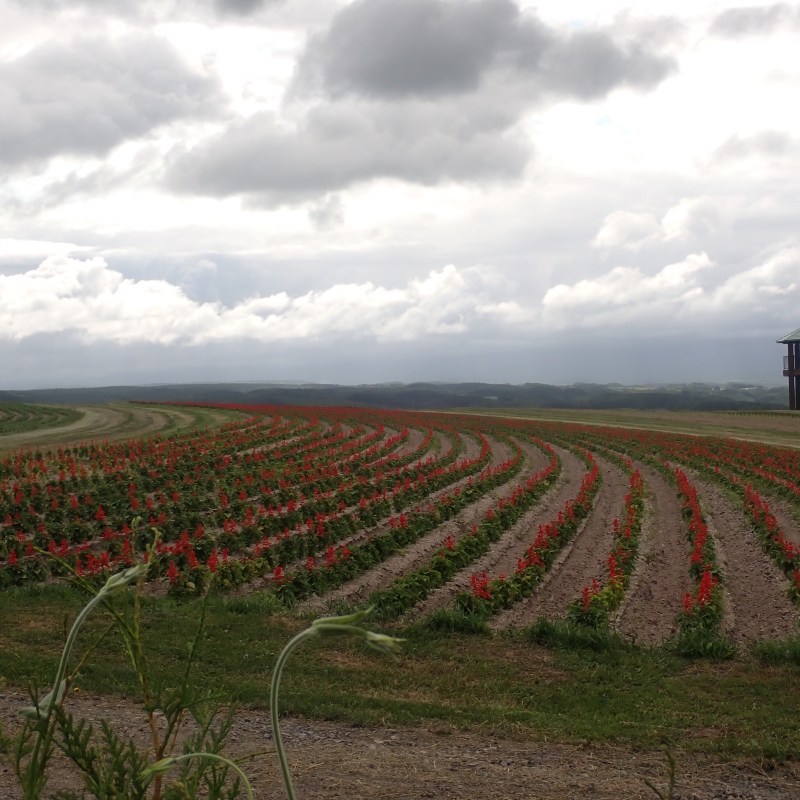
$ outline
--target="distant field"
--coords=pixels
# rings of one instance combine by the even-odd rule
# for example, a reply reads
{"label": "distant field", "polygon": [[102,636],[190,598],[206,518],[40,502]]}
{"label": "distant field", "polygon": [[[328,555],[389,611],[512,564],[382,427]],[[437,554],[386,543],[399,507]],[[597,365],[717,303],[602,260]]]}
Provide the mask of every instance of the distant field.
{"label": "distant field", "polygon": [[0,436],[22,433],[44,429],[58,428],[73,424],[81,419],[83,413],[75,408],[63,406],[46,406],[21,403],[0,403]]}
{"label": "distant field", "polygon": [[[196,428],[216,427],[230,421],[243,418],[243,413],[219,408],[181,407],[137,404],[122,402],[109,404],[46,407],[24,404],[0,404],[0,414],[8,410],[6,418],[0,417],[0,453],[28,446],[60,445],[93,440],[117,441],[156,434],[167,435]],[[27,428],[23,423],[27,419]]]}
{"label": "distant field", "polygon": [[482,414],[507,418],[556,421],[662,431],[686,434],[720,436],[800,448],[800,412],[780,411],[742,411],[720,412],[682,411],[642,411],[631,409],[594,410],[590,409],[529,409],[513,408],[499,409],[487,408],[452,409],[452,413]]}

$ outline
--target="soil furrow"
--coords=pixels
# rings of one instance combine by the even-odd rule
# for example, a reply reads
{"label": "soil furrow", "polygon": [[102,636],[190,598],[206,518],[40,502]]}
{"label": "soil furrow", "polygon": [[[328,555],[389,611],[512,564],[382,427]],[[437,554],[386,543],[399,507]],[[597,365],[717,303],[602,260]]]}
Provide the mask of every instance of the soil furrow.
{"label": "soil furrow", "polygon": [[471,575],[485,571],[495,577],[499,572],[498,565],[511,562],[515,569],[517,560],[537,536],[539,525],[547,522],[578,492],[585,469],[583,462],[566,450],[551,445],[562,459],[562,470],[558,481],[536,506],[531,509],[498,541],[494,543],[483,557],[457,574],[449,583],[434,592],[410,613],[414,616],[424,615],[447,605],[457,593],[470,590]]}
{"label": "soil furrow", "polygon": [[788,503],[783,500],[779,499],[761,493],[762,500],[766,502],[778,521],[783,531],[785,540],[790,542],[800,548],[800,522],[797,517],[793,514]]}
{"label": "soil furrow", "polygon": [[[386,533],[390,528],[390,523],[388,519],[384,519],[376,525],[370,528],[362,528],[350,536],[342,539],[336,543],[336,547],[346,546],[350,547],[358,545],[369,537]],[[491,438],[487,437],[491,447],[491,457],[490,464],[493,468],[508,459],[510,455],[510,450],[506,445]],[[271,584],[272,580],[271,576],[265,575],[258,578],[237,588],[235,594],[240,595],[262,590]],[[480,445],[476,437],[461,434],[465,444],[465,452],[459,460],[476,458],[480,452]],[[284,568],[288,573],[306,563],[306,558],[287,564]],[[440,491],[450,492],[467,481],[467,477]],[[325,562],[325,554],[318,554],[315,558],[315,563],[319,565]],[[319,598],[311,598],[304,606],[308,604],[315,604]],[[324,606],[330,595],[326,595],[320,607]],[[445,447],[445,439],[441,436],[441,447]],[[443,455],[447,455],[453,450],[450,446]]]}
{"label": "soil furrow", "polygon": [[[572,542],[568,545],[569,549],[561,563],[554,564],[545,580],[534,594],[498,616],[492,623],[494,628],[523,627],[532,623],[542,615],[552,619],[565,616],[569,603],[581,594],[583,586],[591,583],[593,578],[601,579],[605,577],[605,563],[613,545],[613,520],[622,518],[625,510],[625,497],[629,490],[629,479],[619,467],[595,454],[595,459],[602,473],[602,483],[591,512]],[[498,565],[501,572],[508,574],[515,568],[513,564]]]}
{"label": "soil furrow", "polygon": [[724,556],[724,568],[726,601],[731,607],[732,623],[728,634],[735,640],[741,642],[751,642],[762,639],[782,638],[797,632],[798,612],[787,596],[788,583],[778,568],[764,552],[753,531],[747,526],[742,514],[718,487],[693,475],[692,479],[708,512],[708,525]]}
{"label": "soil furrow", "polygon": [[676,617],[682,609],[682,602],[686,592],[692,590],[693,584],[689,571],[689,547],[686,537],[686,528],[681,515],[681,504],[676,490],[658,471],[640,463],[636,465],[651,491],[650,499],[654,508],[654,517],[645,530],[633,579],[617,619],[616,628],[625,636],[644,646],[658,646],[676,633]]}
{"label": "soil furrow", "polygon": [[522,472],[501,486],[488,493],[464,510],[455,518],[444,522],[433,531],[403,551],[396,554],[367,572],[322,597],[314,598],[305,605],[314,611],[324,608],[327,604],[339,601],[356,602],[366,600],[372,592],[386,587],[395,579],[424,565],[444,544],[449,535],[456,542],[481,520],[486,512],[496,501],[498,497],[507,492],[509,483],[516,485],[546,467],[548,459],[540,449],[524,441],[519,442],[526,456],[527,464]]}

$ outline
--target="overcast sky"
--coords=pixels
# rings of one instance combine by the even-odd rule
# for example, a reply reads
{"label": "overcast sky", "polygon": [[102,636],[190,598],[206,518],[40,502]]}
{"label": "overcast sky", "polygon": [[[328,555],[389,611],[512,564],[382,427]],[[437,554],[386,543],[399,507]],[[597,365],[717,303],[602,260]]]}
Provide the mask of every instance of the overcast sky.
{"label": "overcast sky", "polygon": [[782,381],[778,338],[800,326],[800,5],[673,1],[626,4],[597,0],[188,0],[0,0],[0,389],[152,382],[300,380],[343,383],[428,380],[540,382]]}

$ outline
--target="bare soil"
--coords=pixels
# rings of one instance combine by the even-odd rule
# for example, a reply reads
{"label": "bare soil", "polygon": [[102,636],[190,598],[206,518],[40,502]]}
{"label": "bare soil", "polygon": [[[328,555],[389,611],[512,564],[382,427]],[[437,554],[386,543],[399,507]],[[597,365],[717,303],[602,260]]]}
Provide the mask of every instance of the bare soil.
{"label": "bare soil", "polygon": [[492,544],[489,551],[480,559],[460,572],[447,584],[434,592],[413,610],[412,616],[424,615],[447,605],[457,593],[469,590],[472,574],[486,572],[494,577],[504,571],[508,574],[516,568],[517,560],[535,539],[540,525],[547,522],[576,494],[585,471],[585,466],[578,458],[565,450],[551,445],[563,461],[561,474],[555,486],[550,489],[536,506],[531,509],[498,541]]}
{"label": "bare soil", "polygon": [[682,607],[683,596],[694,587],[689,572],[689,550],[684,522],[681,517],[681,506],[676,490],[656,470],[637,462],[637,467],[651,490],[650,501],[654,507],[654,516],[645,529],[641,544],[638,562],[625,600],[620,610],[616,624],[620,632],[640,645],[656,646],[661,644],[676,632],[675,620]]}
{"label": "bare soil", "polygon": [[[384,519],[376,525],[370,528],[363,528],[336,543],[338,547],[344,546],[351,547],[363,542],[366,538],[384,533],[391,527],[388,519]],[[235,591],[234,595],[244,595],[265,589],[271,582],[272,578],[266,574],[238,587]],[[507,446],[499,442],[489,439],[492,450],[492,456],[490,463],[493,467],[501,463],[509,457],[510,452]],[[344,587],[340,588],[322,598],[313,597],[300,606],[312,610],[324,609],[331,601],[334,596],[338,597]],[[476,437],[468,435],[465,438],[465,450],[464,459],[476,458],[481,450]],[[323,566],[325,559],[325,554],[320,554],[314,558],[315,565]],[[304,559],[285,566],[287,571],[291,571],[306,561]],[[446,451],[437,455],[434,447],[434,454],[439,459],[451,452],[452,448],[448,447]],[[447,491],[452,491],[456,487],[468,479],[464,479],[449,487]],[[442,437],[440,450],[444,448],[446,440]],[[345,586],[358,581],[365,576],[360,576]],[[375,570],[382,569],[380,564]]]}
{"label": "bare soil", "polygon": [[[291,718],[283,720],[281,727],[297,795],[307,800],[417,800],[421,798],[506,800],[651,800],[656,796],[641,781],[645,776],[665,791],[664,756],[659,752],[634,751],[623,747],[558,744],[508,738],[488,732],[458,730],[443,725],[411,728],[356,727],[340,723]],[[678,773],[675,800],[792,800],[800,796],[800,770],[795,763],[768,769],[754,759],[724,762],[710,756],[677,751]],[[259,800],[284,800],[285,794],[272,741],[269,717],[264,711],[244,708],[237,713],[227,752],[239,758],[251,753],[270,751],[242,764]],[[70,698],[69,710],[99,726],[99,719],[106,719],[123,739],[133,739],[141,748],[148,745],[148,731],[140,708],[121,698],[77,694]],[[47,794],[60,790],[81,790],[80,777],[62,756],[54,758]],[[14,690],[0,695],[0,721],[13,730],[17,723],[16,712],[26,699]],[[22,797],[7,764],[0,762],[0,796],[12,800]]]}
{"label": "bare soil", "polygon": [[771,510],[777,519],[783,531],[785,539],[800,548],[800,521],[798,521],[797,511],[793,512],[788,503],[780,499],[766,496],[762,494],[762,500],[767,502]]}
{"label": "bare soil", "polygon": [[594,455],[602,474],[602,483],[589,516],[570,544],[565,549],[563,556],[554,563],[545,579],[533,595],[497,617],[493,622],[493,627],[524,627],[542,616],[552,619],[566,616],[568,605],[581,594],[584,585],[590,584],[593,578],[601,579],[605,578],[605,563],[613,546],[613,520],[623,517],[625,506],[625,497],[629,490],[629,479],[620,468],[600,456]]}
{"label": "bare soil", "polygon": [[715,485],[704,481],[693,475],[692,477],[702,501],[708,509],[708,526],[718,545],[722,570],[725,577],[726,613],[730,618],[726,620],[726,627],[734,640],[744,642],[785,637],[797,632],[798,611],[787,596],[788,581],[762,549],[753,531],[746,525],[743,516]]}
{"label": "bare soil", "polygon": [[[484,496],[464,510],[455,518],[445,522],[420,540],[367,572],[322,597],[314,598],[306,604],[309,609],[319,610],[336,601],[358,602],[367,599],[372,592],[387,586],[395,579],[424,565],[436,551],[442,548],[449,535],[456,542],[470,531],[471,527],[479,522],[498,497],[507,492],[509,483],[517,484],[544,468],[549,461],[540,449],[521,440],[520,445],[524,451],[527,463],[522,473]],[[493,448],[492,467],[502,462],[509,455]],[[492,441],[493,446],[500,443]]]}

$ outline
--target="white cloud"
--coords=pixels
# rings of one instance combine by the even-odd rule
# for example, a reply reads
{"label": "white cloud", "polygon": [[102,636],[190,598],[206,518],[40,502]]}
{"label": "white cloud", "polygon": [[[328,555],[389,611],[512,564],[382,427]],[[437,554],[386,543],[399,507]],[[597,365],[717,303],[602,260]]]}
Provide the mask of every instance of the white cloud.
{"label": "white cloud", "polygon": [[666,266],[654,276],[646,276],[640,269],[620,266],[597,278],[582,280],[571,286],[561,284],[549,290],[543,298],[544,316],[552,321],[561,321],[562,325],[569,320],[578,320],[581,327],[611,321],[617,323],[656,313],[660,316],[670,307],[679,306],[702,289],[698,284],[697,273],[712,265],[705,252],[688,256],[684,261]]}
{"label": "white cloud", "polygon": [[0,260],[5,260],[21,258],[41,257],[58,254],[78,252],[92,249],[90,247],[77,245],[69,243],[24,239],[2,238],[0,242]]}
{"label": "white cloud", "polygon": [[683,261],[666,266],[654,275],[646,275],[638,268],[619,266],[598,277],[579,281],[572,285],[561,284],[550,289],[543,298],[543,319],[549,326],[589,328],[610,327],[622,328],[626,325],[647,324],[649,333],[657,332],[652,326],[662,325],[662,332],[695,326],[706,326],[712,322],[724,324],[731,331],[751,326],[760,314],[774,315],[791,310],[799,301],[800,248],[790,246],[758,266],[738,272],[714,286],[710,278],[703,284],[714,265],[705,252],[688,255]]}
{"label": "white cloud", "polygon": [[48,258],[35,269],[21,274],[0,277],[0,338],[18,340],[37,334],[76,330],[87,341],[103,340],[119,343],[201,344],[209,342],[255,339],[263,342],[356,334],[384,341],[409,341],[425,335],[465,333],[479,318],[520,317],[520,307],[514,302],[495,302],[489,293],[493,282],[490,272],[476,267],[459,271],[452,265],[410,282],[403,288],[386,288],[371,283],[343,284],[293,297],[283,292],[264,297],[252,297],[230,308],[216,302],[199,303],[189,298],[181,288],[163,280],[133,280],[110,268],[101,257],[83,261],[61,255]]}
{"label": "white cloud", "polygon": [[636,248],[648,241],[659,236],[662,232],[662,228],[655,216],[651,213],[635,213],[622,210],[618,210],[608,215],[604,220],[600,229],[592,242],[594,246],[604,248],[623,246],[630,248]]}
{"label": "white cloud", "polygon": [[677,240],[685,240],[694,235],[701,235],[713,232],[719,224],[719,212],[714,202],[706,197],[683,198],[675,205],[668,209],[660,222],[653,213],[648,212],[640,213],[618,210],[606,216],[592,243],[595,247],[602,248],[622,247],[631,250],[636,250],[647,244]]}

